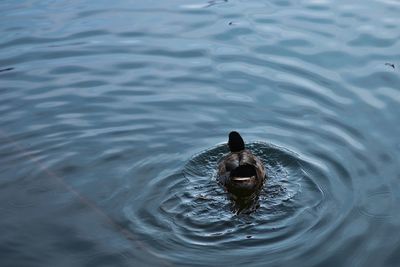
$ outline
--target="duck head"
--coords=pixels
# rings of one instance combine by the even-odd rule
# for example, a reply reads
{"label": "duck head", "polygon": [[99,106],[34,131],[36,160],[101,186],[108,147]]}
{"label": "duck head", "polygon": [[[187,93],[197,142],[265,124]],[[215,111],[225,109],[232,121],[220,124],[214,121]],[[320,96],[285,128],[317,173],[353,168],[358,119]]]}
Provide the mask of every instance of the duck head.
{"label": "duck head", "polygon": [[231,152],[239,152],[245,149],[245,145],[243,140],[239,133],[235,131],[233,131],[229,133],[229,136],[228,145]]}

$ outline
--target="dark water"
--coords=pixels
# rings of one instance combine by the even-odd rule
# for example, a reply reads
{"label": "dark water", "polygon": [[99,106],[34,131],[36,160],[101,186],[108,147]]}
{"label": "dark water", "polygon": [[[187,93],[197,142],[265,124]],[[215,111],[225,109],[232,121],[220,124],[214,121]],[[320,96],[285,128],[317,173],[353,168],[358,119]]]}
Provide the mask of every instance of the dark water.
{"label": "dark water", "polygon": [[[0,20],[0,266],[400,266],[400,168],[400,118],[400,2],[395,0],[330,1],[326,0],[288,1],[185,1],[0,1]],[[224,152],[228,131],[239,130],[252,150],[264,160],[270,177],[260,196],[259,207],[254,213],[236,215],[227,196],[215,181],[215,163]]]}

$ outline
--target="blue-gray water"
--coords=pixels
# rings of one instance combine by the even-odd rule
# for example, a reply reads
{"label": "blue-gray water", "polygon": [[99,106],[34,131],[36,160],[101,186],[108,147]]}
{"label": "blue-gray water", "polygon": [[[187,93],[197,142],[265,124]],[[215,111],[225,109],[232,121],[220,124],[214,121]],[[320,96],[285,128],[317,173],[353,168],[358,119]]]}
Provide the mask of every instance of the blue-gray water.
{"label": "blue-gray water", "polygon": [[[400,266],[400,169],[399,165],[400,149],[400,2],[396,0],[294,0],[250,1],[230,0],[158,1],[0,1],[0,266],[336,266]],[[259,198],[260,207],[254,213],[237,215],[231,211],[231,202],[215,180],[215,163],[226,150],[227,134],[232,130],[239,130],[254,152],[264,160],[270,177]]]}

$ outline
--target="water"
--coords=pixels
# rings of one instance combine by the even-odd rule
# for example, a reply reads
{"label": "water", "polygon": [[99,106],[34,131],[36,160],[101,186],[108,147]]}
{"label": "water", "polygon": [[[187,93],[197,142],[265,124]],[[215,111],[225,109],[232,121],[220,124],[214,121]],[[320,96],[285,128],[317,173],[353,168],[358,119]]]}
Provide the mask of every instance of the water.
{"label": "water", "polygon": [[[399,137],[400,69],[400,2],[388,0],[331,1],[327,0],[221,1],[95,1],[91,2],[51,1],[1,1],[0,6],[0,175],[0,266],[340,266],[400,266],[400,215],[397,208],[400,203]],[[251,214],[235,214],[228,198],[215,181],[215,163],[226,150],[227,133],[232,130],[239,130],[253,151],[265,162],[270,177],[259,197],[259,208]]]}

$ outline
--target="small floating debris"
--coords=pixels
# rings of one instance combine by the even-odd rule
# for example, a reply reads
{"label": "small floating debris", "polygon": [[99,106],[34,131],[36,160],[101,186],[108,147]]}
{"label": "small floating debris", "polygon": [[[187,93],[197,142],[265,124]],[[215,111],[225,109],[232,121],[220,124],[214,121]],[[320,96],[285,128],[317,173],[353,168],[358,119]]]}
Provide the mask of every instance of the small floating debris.
{"label": "small floating debris", "polygon": [[11,68],[0,69],[0,72],[4,72],[13,70],[15,68],[9,67]]}
{"label": "small floating debris", "polygon": [[386,66],[389,66],[393,68],[394,69],[395,69],[395,65],[392,63],[385,63]]}
{"label": "small floating debris", "polygon": [[211,0],[206,3],[208,3],[206,7],[210,7],[216,5],[228,2],[228,0]]}

